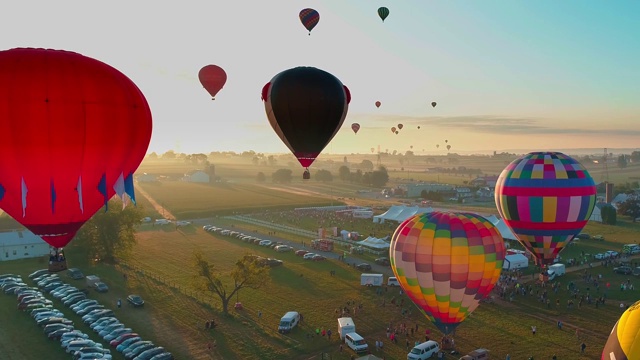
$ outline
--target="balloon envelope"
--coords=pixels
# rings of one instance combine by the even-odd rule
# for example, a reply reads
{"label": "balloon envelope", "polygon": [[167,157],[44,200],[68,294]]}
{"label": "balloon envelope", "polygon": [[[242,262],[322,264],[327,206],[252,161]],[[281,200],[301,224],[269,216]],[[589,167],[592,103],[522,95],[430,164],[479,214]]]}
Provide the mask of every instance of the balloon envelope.
{"label": "balloon envelope", "polygon": [[226,82],[227,78],[227,74],[223,69],[216,65],[209,65],[202,67],[198,74],[198,78],[203,86],[211,96],[213,98],[215,98],[216,94],[222,89]]}
{"label": "balloon envelope", "polygon": [[353,123],[351,126],[352,129],[356,135],[359,130],[360,128],[360,125],[357,123]]}
{"label": "balloon envelope", "polygon": [[627,309],[621,316],[614,326],[604,347],[601,358],[604,360],[614,359],[619,360],[640,360],[640,300]]}
{"label": "balloon envelope", "polygon": [[394,134],[396,132],[396,128],[395,127],[391,127],[391,130]]}
{"label": "balloon envelope", "polygon": [[391,267],[401,287],[419,309],[445,334],[452,332],[468,315],[478,307],[479,301],[489,295],[500,275],[505,254],[504,241],[498,230],[490,221],[476,214],[443,212],[435,211],[414,216],[404,221],[394,232],[390,245],[390,253]]}
{"label": "balloon envelope", "polygon": [[114,68],[97,60],[72,52],[47,49],[20,48],[0,52],[0,126],[3,130],[0,137],[0,207],[28,229],[54,247],[64,247],[73,237],[82,225],[115,194],[124,197],[127,193],[134,202],[133,175],[145,154],[151,137],[152,120],[150,109],[143,94],[131,80]]}
{"label": "balloon envelope", "polygon": [[434,107],[435,108],[437,104],[436,102],[431,102],[432,107]]}
{"label": "balloon envelope", "polygon": [[534,255],[540,264],[551,264],[560,251],[584,228],[594,208],[596,199],[596,187],[594,181],[585,168],[573,158],[558,152],[533,152],[515,160],[504,169],[497,180],[495,191],[495,201],[499,212],[506,224],[517,236],[522,245]]}
{"label": "balloon envelope", "polygon": [[376,101],[375,104],[375,105],[378,109],[381,105],[381,102],[380,101]]}
{"label": "balloon envelope", "polygon": [[349,91],[336,77],[329,73],[313,67],[297,67],[280,72],[263,87],[262,95],[268,120],[275,132],[296,157],[303,167],[309,167],[339,130],[347,114],[350,97]]}
{"label": "balloon envelope", "polygon": [[402,130],[401,129],[403,128],[403,124],[399,124],[397,125],[398,129]]}
{"label": "balloon envelope", "polygon": [[310,8],[306,8],[300,11],[299,16],[300,20],[304,27],[308,30],[310,35],[311,30],[318,24],[320,18],[319,13],[315,10]]}
{"label": "balloon envelope", "polygon": [[389,13],[390,13],[388,8],[384,7],[380,7],[377,12],[382,21],[384,22],[384,20],[388,17]]}

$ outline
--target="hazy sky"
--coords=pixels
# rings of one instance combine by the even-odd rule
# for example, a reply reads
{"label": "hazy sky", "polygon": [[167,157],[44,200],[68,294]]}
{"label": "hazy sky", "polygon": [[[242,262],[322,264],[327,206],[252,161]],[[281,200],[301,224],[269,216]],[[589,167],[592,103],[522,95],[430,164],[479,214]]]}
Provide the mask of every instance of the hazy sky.
{"label": "hazy sky", "polygon": [[[281,71],[297,66],[314,66],[334,74],[351,90],[352,100],[345,123],[325,152],[369,152],[370,147],[404,151],[412,144],[417,152],[445,153],[443,140],[448,139],[453,151],[517,149],[544,150],[593,147],[639,147],[640,120],[640,0],[603,0],[411,0],[395,1],[343,0],[322,1],[278,0],[269,1],[197,0],[172,1],[152,0],[83,1],[73,0],[24,1],[5,3],[0,14],[0,48],[41,47],[75,51],[110,64],[131,78],[141,89],[149,101],[154,118],[154,128],[149,152],[173,149],[188,153],[231,150],[236,151],[289,152],[268,124],[260,94],[262,86]],[[228,82],[213,102],[196,77],[200,67],[214,63],[226,69]],[[300,10],[307,6],[320,11],[320,21],[310,36],[297,17]],[[377,14],[378,6],[387,6],[391,13],[383,24]],[[405,126],[399,135],[391,134],[390,127],[402,122]],[[362,126],[357,136],[350,129],[354,121]],[[378,100],[383,104],[378,110],[373,104]],[[438,101],[436,109],[430,106],[431,101]]]}

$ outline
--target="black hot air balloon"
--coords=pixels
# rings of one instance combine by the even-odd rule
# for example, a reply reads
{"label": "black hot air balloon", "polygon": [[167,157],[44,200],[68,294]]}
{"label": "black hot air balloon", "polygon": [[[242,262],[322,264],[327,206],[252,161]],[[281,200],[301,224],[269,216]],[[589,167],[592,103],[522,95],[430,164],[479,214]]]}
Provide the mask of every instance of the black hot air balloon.
{"label": "black hot air balloon", "polygon": [[338,79],[333,75],[325,71],[312,67],[297,67],[280,72],[275,76],[262,88],[262,97],[268,119],[273,129],[283,142],[291,151],[303,167],[308,168],[339,130],[347,114],[350,95],[348,88]]}

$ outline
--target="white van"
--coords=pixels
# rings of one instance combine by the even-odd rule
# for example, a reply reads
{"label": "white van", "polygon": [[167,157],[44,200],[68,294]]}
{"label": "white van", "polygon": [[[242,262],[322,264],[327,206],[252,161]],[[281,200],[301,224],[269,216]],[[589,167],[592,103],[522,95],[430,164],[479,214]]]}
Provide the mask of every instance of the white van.
{"label": "white van", "polygon": [[299,313],[294,311],[290,311],[285,314],[281,319],[278,329],[279,333],[287,333],[289,332],[299,323],[300,317]]}
{"label": "white van", "polygon": [[387,282],[387,286],[400,286],[400,285],[396,277],[389,277]]}
{"label": "white van", "polygon": [[429,340],[418,345],[413,348],[407,355],[407,360],[423,360],[428,359],[439,352],[440,348],[438,343],[432,340]]}
{"label": "white van", "polygon": [[355,332],[353,332],[345,335],[345,343],[353,350],[357,353],[368,352],[368,345],[362,336],[361,336]]}

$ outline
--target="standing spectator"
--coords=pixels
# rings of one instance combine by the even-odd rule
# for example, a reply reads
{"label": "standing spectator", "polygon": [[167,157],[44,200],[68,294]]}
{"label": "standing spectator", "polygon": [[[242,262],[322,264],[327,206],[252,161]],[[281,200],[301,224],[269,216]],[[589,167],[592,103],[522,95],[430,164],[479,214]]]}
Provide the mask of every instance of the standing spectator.
{"label": "standing spectator", "polygon": [[121,308],[122,302],[120,298],[118,298],[117,303],[117,308]]}
{"label": "standing spectator", "polygon": [[583,342],[582,341],[581,348],[581,353],[585,353],[584,352],[586,348],[586,344]]}
{"label": "standing spectator", "polygon": [[531,326],[532,334],[535,335],[536,335],[536,326]]}

